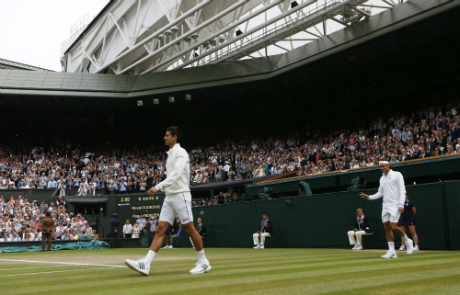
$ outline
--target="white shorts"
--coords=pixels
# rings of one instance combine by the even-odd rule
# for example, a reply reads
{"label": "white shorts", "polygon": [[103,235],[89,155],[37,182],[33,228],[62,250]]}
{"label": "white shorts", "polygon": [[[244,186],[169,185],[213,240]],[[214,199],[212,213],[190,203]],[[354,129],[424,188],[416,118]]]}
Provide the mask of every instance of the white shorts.
{"label": "white shorts", "polygon": [[398,208],[383,208],[382,211],[382,222],[385,223],[385,222],[398,223],[400,216],[400,212],[399,214]]}
{"label": "white shorts", "polygon": [[193,221],[193,217],[191,207],[191,196],[190,192],[183,192],[185,193],[180,193],[168,195],[165,197],[163,205],[160,213],[159,222],[167,222],[172,225],[175,218],[176,218],[176,214],[179,215],[180,220],[181,224],[186,224]]}

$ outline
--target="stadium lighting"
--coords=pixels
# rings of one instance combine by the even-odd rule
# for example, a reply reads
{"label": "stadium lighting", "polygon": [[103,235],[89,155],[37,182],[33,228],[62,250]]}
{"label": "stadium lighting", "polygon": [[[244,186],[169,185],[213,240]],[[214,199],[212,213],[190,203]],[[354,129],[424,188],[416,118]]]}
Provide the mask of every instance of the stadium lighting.
{"label": "stadium lighting", "polygon": [[236,32],[236,36],[242,35],[244,33],[242,31],[238,29]]}
{"label": "stadium lighting", "polygon": [[174,103],[175,101],[174,97],[173,96],[169,96],[171,97],[168,97],[168,99],[170,103]]}
{"label": "stadium lighting", "polygon": [[291,4],[291,9],[299,5],[297,2],[298,1],[293,1]]}
{"label": "stadium lighting", "polygon": [[153,103],[154,105],[158,105],[160,102],[158,98],[154,98],[153,101]]}
{"label": "stadium lighting", "polygon": [[192,99],[192,95],[190,94],[186,94],[185,97],[186,102],[187,101],[191,101]]}
{"label": "stadium lighting", "polygon": [[137,104],[139,107],[143,106],[143,101],[142,100],[138,100],[137,103]]}

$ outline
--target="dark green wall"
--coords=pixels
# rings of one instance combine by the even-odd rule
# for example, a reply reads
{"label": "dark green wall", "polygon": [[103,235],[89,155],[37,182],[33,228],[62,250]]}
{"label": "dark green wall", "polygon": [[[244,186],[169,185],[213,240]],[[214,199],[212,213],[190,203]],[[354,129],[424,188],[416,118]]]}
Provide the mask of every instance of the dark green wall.
{"label": "dark green wall", "polygon": [[460,250],[460,181],[449,181],[444,183],[445,194],[446,198],[446,209],[447,231],[449,234],[449,241],[452,250]]}
{"label": "dark green wall", "polygon": [[[274,236],[266,241],[268,247],[349,248],[346,232],[353,229],[354,225],[355,212],[358,207],[363,208],[366,216],[370,219],[373,235],[364,237],[365,248],[387,248],[387,243],[381,220],[382,199],[373,201],[364,200],[359,197],[358,192],[341,192],[304,197],[291,198],[292,206],[285,205],[286,200],[273,200],[195,208],[193,209],[194,219],[201,217],[208,230],[209,237],[205,239],[205,247],[253,247],[252,234],[256,231],[263,212],[268,212],[274,225]],[[443,201],[443,183],[407,186],[408,193],[417,208],[416,221],[416,227],[422,249],[445,250],[451,248],[448,243]],[[457,234],[460,229],[457,222],[460,217],[458,213],[458,192],[457,197],[451,196],[457,203],[451,211],[456,212],[456,221],[450,221]],[[460,191],[454,185],[460,186],[460,181],[445,184],[455,191]],[[185,234],[183,240],[183,245],[189,245],[188,238]],[[374,194],[376,189],[362,191],[368,194]],[[394,240],[398,248],[401,242],[399,237]],[[456,240],[457,245],[460,241]]]}

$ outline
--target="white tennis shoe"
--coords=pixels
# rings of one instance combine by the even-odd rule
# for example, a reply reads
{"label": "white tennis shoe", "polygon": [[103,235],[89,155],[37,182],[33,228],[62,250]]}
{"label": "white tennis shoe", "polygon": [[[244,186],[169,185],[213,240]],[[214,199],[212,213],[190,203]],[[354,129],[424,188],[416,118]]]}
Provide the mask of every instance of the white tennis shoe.
{"label": "white tennis shoe", "polygon": [[402,246],[397,250],[400,251],[404,251],[405,250],[405,246],[404,245],[400,245]]}
{"label": "white tennis shoe", "polygon": [[392,251],[388,251],[386,254],[381,256],[381,257],[386,259],[393,258],[397,258],[397,256],[396,252]]}
{"label": "white tennis shoe", "polygon": [[260,249],[260,245],[259,244],[254,247],[252,248],[255,249]]}
{"label": "white tennis shoe", "polygon": [[259,249],[264,249],[264,245],[260,245]]}
{"label": "white tennis shoe", "polygon": [[169,249],[173,249],[173,246],[171,245],[170,244]]}
{"label": "white tennis shoe", "polygon": [[199,260],[196,264],[196,265],[191,271],[190,269],[190,274],[201,274],[209,271],[210,269],[211,271],[211,266],[208,260],[204,261]]}
{"label": "white tennis shoe", "polygon": [[361,245],[355,245],[357,246],[353,249],[356,250],[362,250],[363,248],[363,246]]}
{"label": "white tennis shoe", "polygon": [[125,263],[129,268],[138,272],[145,276],[147,276],[149,275],[150,267],[150,263],[144,258],[143,258],[136,261],[128,259],[125,260]]}
{"label": "white tennis shoe", "polygon": [[410,239],[409,238],[406,242],[406,246],[407,254],[410,255],[412,254],[414,249],[413,245],[413,241]]}
{"label": "white tennis shoe", "polygon": [[415,247],[414,245],[414,250],[412,251],[420,251],[419,248],[420,247],[416,245]]}
{"label": "white tennis shoe", "polygon": [[356,250],[357,245],[355,244],[353,248],[352,249],[352,250]]}

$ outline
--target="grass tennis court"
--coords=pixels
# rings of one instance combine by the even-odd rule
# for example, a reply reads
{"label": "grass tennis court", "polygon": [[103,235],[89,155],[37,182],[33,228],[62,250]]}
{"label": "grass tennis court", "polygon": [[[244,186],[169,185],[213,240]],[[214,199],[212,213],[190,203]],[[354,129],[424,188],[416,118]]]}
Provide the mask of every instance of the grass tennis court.
{"label": "grass tennis court", "polygon": [[133,249],[97,250],[76,250],[45,252],[0,254],[0,284],[1,294],[94,294],[354,294],[460,294],[460,252],[421,251],[409,256],[404,253],[398,253],[398,259],[385,260],[379,257],[386,251],[374,250],[357,251],[336,249],[268,249],[262,250],[223,248],[210,248],[205,250],[213,268],[209,273],[201,275],[192,275],[187,272],[195,265],[197,257],[193,249],[162,249],[155,258],[149,277],[145,277],[125,267],[124,258],[135,259],[139,256],[145,256],[147,249]]}

